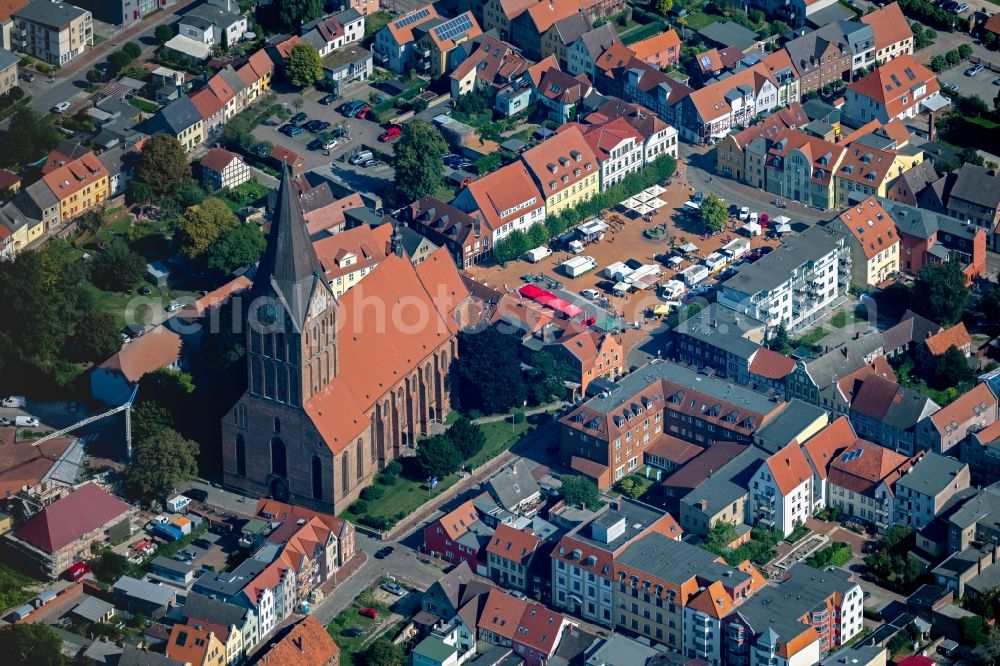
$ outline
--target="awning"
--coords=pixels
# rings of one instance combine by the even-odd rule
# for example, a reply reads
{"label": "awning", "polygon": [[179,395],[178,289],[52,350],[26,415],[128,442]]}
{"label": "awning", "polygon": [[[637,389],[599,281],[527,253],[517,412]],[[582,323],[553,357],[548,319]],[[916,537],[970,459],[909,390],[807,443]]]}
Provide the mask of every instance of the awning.
{"label": "awning", "polygon": [[615,292],[625,293],[633,286],[624,282],[619,282],[614,285],[613,290]]}
{"label": "awning", "polygon": [[772,220],[774,224],[779,225],[788,224],[792,221],[788,217],[783,215],[779,215]]}
{"label": "awning", "polygon": [[931,112],[936,112],[951,104],[951,99],[942,94],[938,91],[921,101],[920,105],[927,110]]}
{"label": "awning", "polygon": [[667,202],[663,200],[658,197],[654,197],[646,203],[656,209],[659,209],[667,205]]}
{"label": "awning", "polygon": [[780,234],[783,233],[791,233],[791,228],[790,224],[783,223],[776,226],[775,231]]}
{"label": "awning", "polygon": [[645,190],[653,196],[658,196],[663,193],[666,192],[665,188],[657,184],[650,187]]}
{"label": "awning", "polygon": [[523,296],[530,299],[535,299],[544,292],[541,288],[534,284],[526,284],[519,289],[519,293]]}
{"label": "awning", "polygon": [[660,275],[650,274],[637,280],[632,283],[633,287],[640,289],[647,289],[655,286],[660,279]]}
{"label": "awning", "polygon": [[752,235],[760,234],[761,228],[759,224],[753,223],[748,222],[741,227],[743,230]]}
{"label": "awning", "polygon": [[687,254],[696,253],[699,251],[698,247],[694,244],[689,242],[679,248],[681,251]]}
{"label": "awning", "polygon": [[664,304],[654,306],[652,311],[655,316],[665,316],[669,314],[669,306]]}

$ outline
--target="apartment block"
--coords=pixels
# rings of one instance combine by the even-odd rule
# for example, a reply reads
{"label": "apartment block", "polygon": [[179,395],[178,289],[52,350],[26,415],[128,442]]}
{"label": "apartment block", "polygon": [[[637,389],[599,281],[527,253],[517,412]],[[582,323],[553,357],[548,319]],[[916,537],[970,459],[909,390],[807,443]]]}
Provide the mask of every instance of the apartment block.
{"label": "apartment block", "polygon": [[90,12],[68,4],[36,1],[32,2],[12,14],[15,29],[11,39],[17,50],[55,65],[64,65],[74,58],[82,54],[87,47],[93,44],[93,20]]}

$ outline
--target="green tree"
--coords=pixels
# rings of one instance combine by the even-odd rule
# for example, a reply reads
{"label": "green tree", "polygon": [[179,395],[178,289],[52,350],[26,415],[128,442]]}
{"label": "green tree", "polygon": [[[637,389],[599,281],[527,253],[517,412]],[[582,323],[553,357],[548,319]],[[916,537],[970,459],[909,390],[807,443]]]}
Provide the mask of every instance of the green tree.
{"label": "green tree", "polygon": [[791,347],[787,329],[783,323],[778,325],[773,334],[768,341],[768,347],[773,350],[783,354],[787,354],[791,352]]}
{"label": "green tree", "polygon": [[463,459],[467,459],[479,452],[485,444],[486,438],[482,428],[463,415],[456,420],[447,431],[447,437],[461,455]]}
{"label": "green tree", "polygon": [[728,218],[728,212],[723,200],[713,193],[708,195],[703,201],[700,210],[701,221],[705,226],[709,230],[713,233],[717,233],[723,229]]}
{"label": "green tree", "polygon": [[105,79],[103,73],[96,69],[91,69],[86,72],[85,77],[89,83],[96,84],[102,83]]}
{"label": "green tree", "polygon": [[532,368],[526,372],[525,380],[529,387],[529,398],[533,404],[544,404],[555,398],[562,398],[566,392],[564,382],[573,378],[573,369],[563,360],[547,351],[540,351],[531,355],[527,362]]}
{"label": "green tree", "polygon": [[562,483],[560,493],[567,505],[581,507],[591,510],[596,510],[600,503],[598,490],[596,484],[588,478],[577,475],[568,475],[561,478]]}
{"label": "green tree", "polygon": [[673,0],[656,0],[655,6],[657,11],[660,15],[665,17],[669,15],[672,9],[673,5]]}
{"label": "green tree", "polygon": [[142,52],[140,45],[133,41],[129,41],[122,47],[122,51],[131,56],[133,60],[138,58],[141,56]]}
{"label": "green tree", "polygon": [[109,312],[93,309],[84,313],[75,326],[73,339],[79,359],[85,362],[100,362],[108,358],[120,350],[122,342],[118,324],[113,316]]}
{"label": "green tree", "polygon": [[133,457],[124,470],[125,487],[131,496],[148,504],[155,502],[163,504],[170,495],[177,490],[180,484],[193,478],[197,473],[197,457],[199,450],[198,444],[181,436],[178,432],[171,429],[163,429],[144,440],[138,442],[133,448]]}
{"label": "green tree", "polygon": [[962,59],[957,49],[953,49],[945,53],[945,59],[949,67],[957,65]]}
{"label": "green tree", "polygon": [[938,54],[932,57],[930,63],[930,68],[935,72],[941,72],[948,68],[948,63],[946,59],[943,55]]}
{"label": "green tree", "polygon": [[322,16],[324,5],[323,0],[282,0],[278,5],[278,17],[285,31],[297,30],[302,25]]}
{"label": "green tree", "polygon": [[523,231],[515,229],[506,236],[495,243],[493,251],[493,256],[494,260],[502,264],[516,259],[533,247],[530,244],[527,236]]}
{"label": "green tree", "polygon": [[222,200],[216,197],[210,197],[200,204],[192,206],[181,215],[177,222],[177,228],[178,238],[181,250],[186,256],[193,259],[201,256],[225,232],[236,229],[240,224],[238,219],[235,215]]}
{"label": "green tree", "polygon": [[108,58],[115,72],[119,72],[133,63],[134,57],[130,55],[124,50],[120,50],[112,53]]}
{"label": "green tree", "polygon": [[4,161],[8,165],[13,164],[22,165],[37,160],[56,146],[63,136],[49,121],[43,121],[37,113],[28,107],[23,107],[16,112],[11,120],[10,128],[3,136],[4,151],[0,151],[0,161]]}
{"label": "green tree", "polygon": [[988,639],[988,627],[982,618],[977,616],[971,617],[964,617],[959,620],[960,639],[962,644],[971,647],[975,647],[985,643]]}
{"label": "green tree", "polygon": [[365,654],[365,663],[369,666],[402,666],[405,658],[405,654],[400,646],[385,638],[376,641],[369,647]]}
{"label": "green tree", "polygon": [[161,432],[173,428],[174,423],[171,414],[167,408],[155,402],[140,402],[132,411],[132,433],[134,441],[142,441],[148,439]]}
{"label": "green tree", "polygon": [[527,398],[527,389],[523,380],[518,354],[520,344],[514,336],[506,335],[491,327],[479,333],[460,333],[457,372],[460,403],[465,411],[476,409],[489,414],[506,412],[516,406],[521,406]]}
{"label": "green tree", "polygon": [[445,435],[434,435],[418,442],[415,459],[417,464],[426,478],[435,477],[439,480],[457,471],[461,465],[463,459],[458,449]]}
{"label": "green tree", "polygon": [[324,77],[323,62],[317,49],[309,44],[302,43],[293,46],[284,62],[285,75],[293,85],[300,87],[312,85]]}
{"label": "green tree", "polygon": [[262,232],[256,224],[240,224],[236,228],[222,233],[216,241],[212,243],[207,252],[207,266],[211,269],[221,273],[228,274],[242,267],[253,265],[261,258],[266,245],[266,241]]}
{"label": "green tree", "polygon": [[934,371],[929,381],[935,389],[943,389],[957,387],[966,382],[970,382],[975,378],[976,374],[969,366],[966,356],[956,347],[952,346],[938,358]]}
{"label": "green tree", "polygon": [[112,584],[115,582],[129,570],[129,564],[126,557],[113,551],[111,548],[104,548],[91,562],[94,575],[101,582],[108,584]]}
{"label": "green tree", "polygon": [[527,242],[529,246],[529,249],[541,246],[547,242],[550,238],[547,227],[542,222],[532,225],[527,231]]}
{"label": "green tree", "polygon": [[638,499],[643,493],[642,485],[638,483],[631,477],[626,477],[617,483],[617,490],[622,494],[633,499]]}
{"label": "green tree", "polygon": [[949,326],[959,321],[964,311],[969,298],[969,291],[966,286],[961,262],[956,260],[926,265],[918,274],[913,285],[910,307],[918,313],[939,324]]}
{"label": "green tree", "polygon": [[165,43],[174,37],[174,30],[170,25],[162,24],[155,29],[154,34],[157,41],[162,44]]}
{"label": "green tree", "polygon": [[105,248],[94,256],[92,264],[92,279],[97,286],[111,291],[126,292],[138,285],[143,279],[146,272],[146,261],[142,256],[134,252],[121,240],[114,239],[109,242]]}
{"label": "green tree", "polygon": [[968,59],[973,53],[973,49],[971,45],[967,43],[962,43],[957,47],[957,51],[959,56],[962,60]]}
{"label": "green tree", "polygon": [[146,204],[151,202],[155,199],[156,195],[150,186],[144,182],[136,180],[130,181],[126,191],[128,201],[137,204]]}
{"label": "green tree", "polygon": [[190,168],[187,157],[183,147],[175,137],[165,134],[156,134],[147,141],[142,150],[134,173],[135,180],[145,183],[149,186],[154,194],[160,196],[167,194],[175,184],[190,173]]}
{"label": "green tree", "polygon": [[447,145],[439,130],[426,121],[417,119],[405,125],[395,147],[392,163],[395,170],[394,196],[398,203],[407,204],[424,196],[435,194],[443,183],[443,158],[447,151]]}
{"label": "green tree", "polygon": [[11,624],[0,628],[0,653],[6,655],[4,660],[13,659],[12,664],[19,666],[62,666],[67,662],[62,653],[62,640],[49,625],[42,623]]}
{"label": "green tree", "polygon": [[166,368],[162,368],[145,374],[141,379],[140,401],[145,402],[151,401],[164,407],[172,414],[178,414],[192,407],[189,400],[195,391],[195,387],[192,376],[188,373],[181,370]]}
{"label": "green tree", "polygon": [[567,227],[565,220],[561,215],[549,215],[546,219],[545,223],[550,238],[554,238],[564,233]]}
{"label": "green tree", "polygon": [[490,153],[477,160],[474,165],[477,174],[484,175],[496,170],[501,164],[501,158],[499,153]]}

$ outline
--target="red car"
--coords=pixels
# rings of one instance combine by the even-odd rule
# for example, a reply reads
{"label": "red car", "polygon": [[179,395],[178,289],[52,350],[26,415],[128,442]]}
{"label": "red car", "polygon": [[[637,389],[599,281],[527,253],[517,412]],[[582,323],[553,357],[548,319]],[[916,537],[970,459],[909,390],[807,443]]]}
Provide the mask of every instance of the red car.
{"label": "red car", "polygon": [[373,619],[378,619],[378,612],[376,609],[368,607],[369,608],[363,608],[359,610],[359,614],[366,617]]}
{"label": "red car", "polygon": [[356,112],[354,117],[360,119],[365,119],[367,114],[371,110],[369,106],[364,105]]}
{"label": "red car", "polygon": [[377,139],[381,142],[389,142],[399,137],[401,133],[401,127],[397,125],[392,125],[385,130]]}

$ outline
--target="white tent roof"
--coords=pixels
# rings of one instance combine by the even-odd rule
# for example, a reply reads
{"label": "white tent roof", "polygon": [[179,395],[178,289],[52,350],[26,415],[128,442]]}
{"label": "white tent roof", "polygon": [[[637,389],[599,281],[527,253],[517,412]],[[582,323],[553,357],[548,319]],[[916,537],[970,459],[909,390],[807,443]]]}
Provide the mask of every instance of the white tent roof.
{"label": "white tent roof", "polygon": [[642,202],[646,202],[651,199],[652,199],[654,195],[649,194],[648,190],[645,190],[638,193],[635,197],[638,201]]}
{"label": "white tent roof", "polygon": [[657,209],[661,208],[667,205],[667,202],[663,200],[658,197],[655,197],[650,200],[647,203]]}
{"label": "white tent roof", "polygon": [[658,196],[666,191],[663,187],[657,184],[650,187],[645,191],[649,192],[652,196]]}
{"label": "white tent roof", "polygon": [[629,209],[633,209],[634,211],[635,206],[639,203],[637,199],[633,197],[631,197],[621,202],[621,205]]}
{"label": "white tent roof", "polygon": [[778,233],[787,233],[791,232],[791,227],[788,223],[777,224],[776,231]]}
{"label": "white tent roof", "polygon": [[789,224],[791,220],[786,216],[780,215],[772,219],[772,222],[777,225]]}

